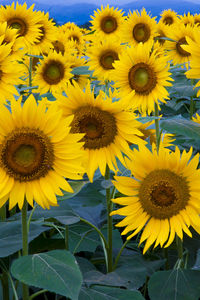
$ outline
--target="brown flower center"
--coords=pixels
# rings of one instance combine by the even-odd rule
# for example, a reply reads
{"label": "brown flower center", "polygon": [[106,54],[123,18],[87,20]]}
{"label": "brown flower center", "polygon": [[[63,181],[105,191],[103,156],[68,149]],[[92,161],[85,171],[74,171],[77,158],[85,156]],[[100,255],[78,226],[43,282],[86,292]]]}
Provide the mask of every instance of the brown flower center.
{"label": "brown flower center", "polygon": [[42,75],[43,75],[44,80],[50,85],[57,84],[64,78],[64,67],[62,63],[58,61],[54,60],[51,60],[44,66]]}
{"label": "brown flower center", "polygon": [[169,218],[179,213],[183,209],[184,209],[188,202],[190,197],[189,188],[188,183],[185,178],[167,169],[156,169],[148,174],[142,181],[140,186],[139,193],[139,198],[141,202],[143,209],[150,215],[155,218],[162,219]]}
{"label": "brown flower center", "polygon": [[44,39],[45,35],[45,30],[44,26],[40,26],[42,27],[39,27],[40,33],[41,35],[38,37],[36,42],[35,43],[36,45],[41,43]]}
{"label": "brown flower center", "polygon": [[10,26],[10,27],[18,30],[18,37],[21,36],[25,36],[27,32],[28,28],[27,29],[27,25],[24,21],[24,20],[21,19],[16,17],[17,18],[12,18],[7,21],[8,26]]}
{"label": "brown flower center", "polygon": [[79,37],[75,35],[71,35],[69,38],[69,40],[75,41],[77,43],[81,42],[80,41]]}
{"label": "brown flower center", "polygon": [[108,16],[104,17],[101,21],[101,22],[100,26],[102,31],[109,34],[115,31],[117,28],[118,27],[117,22],[115,18],[111,16]]}
{"label": "brown flower center", "polygon": [[90,106],[83,106],[74,112],[74,118],[71,125],[72,127],[71,129],[72,133],[85,133],[83,140],[85,142],[84,147],[86,149],[99,149],[107,146],[114,142],[115,137],[117,134],[116,118],[110,113],[102,110],[96,107]]}
{"label": "brown flower center", "polygon": [[169,25],[173,24],[173,18],[169,16],[168,16],[164,18],[163,21],[164,24]]}
{"label": "brown flower center", "polygon": [[100,63],[103,68],[107,70],[114,69],[113,65],[112,65],[114,61],[119,59],[118,56],[118,55],[115,51],[109,50],[107,51],[105,51],[100,57]]}
{"label": "brown flower center", "polygon": [[141,94],[147,95],[155,88],[157,81],[156,75],[153,69],[148,65],[144,63],[139,63],[135,65],[129,70],[128,77],[130,87],[138,93]]}
{"label": "brown flower center", "polygon": [[0,148],[0,164],[3,169],[12,177],[16,180],[23,182],[34,180],[45,176],[52,167],[53,166],[54,156],[53,147],[50,140],[42,131],[34,129],[26,128],[23,128],[12,131],[4,140]]}
{"label": "brown flower center", "polygon": [[65,48],[62,42],[61,42],[57,40],[53,42],[52,42],[54,49],[57,53],[61,52],[63,55],[65,51]]}
{"label": "brown flower center", "polygon": [[176,44],[176,48],[179,54],[184,57],[190,56],[191,54],[183,49],[181,46],[183,45],[187,45],[188,44],[185,37],[181,38]]}
{"label": "brown flower center", "polygon": [[149,40],[150,36],[150,29],[148,25],[143,23],[139,23],[135,25],[133,29],[133,37],[138,43],[140,42],[144,43]]}

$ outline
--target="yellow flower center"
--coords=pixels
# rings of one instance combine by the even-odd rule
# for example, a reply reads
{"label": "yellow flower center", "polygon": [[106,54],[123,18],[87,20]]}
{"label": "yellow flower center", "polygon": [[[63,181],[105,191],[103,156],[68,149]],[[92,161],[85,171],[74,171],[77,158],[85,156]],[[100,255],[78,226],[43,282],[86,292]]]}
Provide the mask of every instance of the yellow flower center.
{"label": "yellow flower center", "polygon": [[39,130],[27,128],[21,128],[13,131],[7,136],[6,136],[1,145],[0,150],[0,166],[12,177],[16,180],[21,182],[25,182],[37,179],[46,175],[53,165],[54,157],[53,147],[50,140],[44,133]]}
{"label": "yellow flower center", "polygon": [[139,23],[135,25],[133,29],[133,37],[139,44],[139,42],[143,42],[143,43],[149,40],[150,36],[150,30],[148,25],[143,23]]}
{"label": "yellow flower center", "polygon": [[111,144],[114,140],[117,133],[116,119],[111,113],[102,110],[96,107],[88,106],[83,106],[74,112],[74,118],[71,125],[71,129],[72,133],[85,133],[83,140],[85,142],[84,147],[86,149],[99,149],[107,146]]}
{"label": "yellow flower center", "polygon": [[190,56],[191,54],[182,48],[181,45],[186,45],[188,44],[185,37],[184,37],[180,39],[179,40],[176,44],[176,48],[179,54],[184,57]]}
{"label": "yellow flower center", "polygon": [[107,70],[114,69],[113,65],[112,65],[115,60],[118,60],[118,54],[114,51],[110,50],[106,50],[108,51],[103,52],[101,56],[100,57],[100,63],[103,68]]}
{"label": "yellow flower center", "polygon": [[190,197],[189,188],[188,183],[185,178],[167,169],[156,169],[148,174],[141,182],[139,193],[139,198],[143,208],[149,215],[155,218],[162,219],[169,218],[179,213],[183,209],[184,209],[188,202]]}
{"label": "yellow flower center", "polygon": [[154,71],[148,64],[143,63],[139,63],[135,65],[129,70],[128,77],[130,87],[138,93],[147,95],[155,88],[157,81],[156,75]]}
{"label": "yellow flower center", "polygon": [[27,32],[27,26],[25,22],[23,22],[25,21],[19,18],[11,18],[11,19],[7,21],[8,26],[9,26],[14,29],[17,29],[18,31],[18,36],[25,36]]}
{"label": "yellow flower center", "polygon": [[62,63],[58,61],[53,60],[51,61],[50,61],[45,65],[43,70],[43,74],[42,74],[44,79],[47,83],[51,85],[56,84],[58,84],[64,77],[64,67]]}
{"label": "yellow flower center", "polygon": [[110,33],[114,32],[117,28],[118,24],[117,26],[117,22],[115,18],[111,16],[108,16],[104,17],[101,21],[101,22],[100,26],[102,31],[109,34]]}

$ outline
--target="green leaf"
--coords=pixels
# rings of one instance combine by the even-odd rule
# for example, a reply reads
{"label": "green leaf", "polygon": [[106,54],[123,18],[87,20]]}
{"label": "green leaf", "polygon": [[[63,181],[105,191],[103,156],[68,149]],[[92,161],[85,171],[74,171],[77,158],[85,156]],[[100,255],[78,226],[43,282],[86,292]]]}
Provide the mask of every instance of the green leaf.
{"label": "green leaf", "polygon": [[60,294],[73,300],[77,300],[81,286],[82,282],[82,276],[79,268],[74,256],[69,252],[65,250],[55,250],[49,252],[36,254],[22,257],[14,261],[11,267],[11,271],[13,276],[20,281],[28,285],[31,285],[42,289],[46,289],[52,292]]}
{"label": "green leaf", "polygon": [[85,186],[87,182],[83,181],[68,181],[68,182],[72,188],[74,192],[75,193],[71,193],[64,191],[63,192],[64,196],[59,196],[58,198],[59,200],[63,200],[68,199],[73,197],[81,191],[84,186]]}
{"label": "green leaf", "polygon": [[197,123],[190,121],[186,119],[180,118],[175,118],[177,119],[172,119],[164,120],[160,123],[160,127],[165,130],[171,133],[175,134],[182,135],[189,138],[200,139],[200,125]]}
{"label": "green leaf", "polygon": [[[0,222],[0,257],[5,257],[10,255],[21,249],[22,249],[22,235],[21,230],[22,232],[21,226],[21,222],[22,221],[18,220],[17,221],[7,222]],[[43,232],[49,229],[48,227],[44,227],[39,224],[35,223],[31,223],[30,228],[28,240],[29,242],[36,238],[38,236]]]}
{"label": "green leaf", "polygon": [[77,75],[90,75],[94,72],[92,71],[90,71],[88,66],[82,66],[78,67],[73,68],[73,70],[71,72],[72,74]]}
{"label": "green leaf", "polygon": [[100,286],[95,286],[92,288],[82,288],[80,293],[79,300],[106,300],[144,300],[144,299],[140,292],[136,291],[132,291],[124,289],[116,288],[112,287]]}
{"label": "green leaf", "polygon": [[180,268],[175,270],[163,271],[158,271],[152,275],[149,281],[148,287],[149,295],[151,300],[156,300],[160,299],[165,300],[198,300],[200,296],[200,271],[181,269]]}

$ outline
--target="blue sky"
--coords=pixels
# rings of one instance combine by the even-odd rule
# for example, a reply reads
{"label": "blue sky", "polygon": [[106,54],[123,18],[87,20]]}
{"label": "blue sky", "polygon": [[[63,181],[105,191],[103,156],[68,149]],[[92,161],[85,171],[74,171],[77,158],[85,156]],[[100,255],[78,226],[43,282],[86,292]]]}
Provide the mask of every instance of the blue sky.
{"label": "blue sky", "polygon": [[[121,5],[136,1],[137,0],[56,0],[56,3],[59,4],[71,5],[72,4],[84,2],[88,3],[97,4],[97,5],[101,3],[101,4],[105,5],[108,4],[117,5]],[[55,4],[55,0],[35,0],[40,3],[50,4]],[[200,4],[200,0],[184,0],[188,2]],[[157,1],[160,2],[160,0]],[[181,0],[180,0],[180,4],[181,2]],[[33,2],[34,4],[34,1]]]}

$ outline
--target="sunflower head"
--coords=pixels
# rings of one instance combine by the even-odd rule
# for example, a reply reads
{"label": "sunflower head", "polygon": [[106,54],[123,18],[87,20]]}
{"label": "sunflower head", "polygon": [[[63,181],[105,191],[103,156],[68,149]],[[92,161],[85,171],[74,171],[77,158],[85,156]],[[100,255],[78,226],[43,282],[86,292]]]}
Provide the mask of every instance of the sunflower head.
{"label": "sunflower head", "polygon": [[164,10],[160,15],[161,17],[159,21],[161,23],[168,26],[172,26],[180,21],[176,12],[170,9],[166,10]]}
{"label": "sunflower head", "polygon": [[161,146],[157,154],[157,150],[152,148],[152,152],[142,145],[138,150],[134,150],[133,154],[130,158],[126,160],[128,169],[130,169],[133,177],[116,176],[113,183],[120,192],[127,196],[113,199],[113,202],[123,205],[124,207],[112,212],[112,216],[116,214],[126,216],[117,226],[126,226],[122,234],[132,233],[126,238],[129,239],[134,236],[143,229],[144,229],[140,239],[140,244],[146,240],[146,242],[143,253],[147,251],[151,245],[155,242],[154,248],[158,245],[168,247],[173,241],[176,233],[182,240],[183,236],[183,231],[191,237],[189,225],[199,232],[200,221],[198,200],[195,195],[200,189],[196,184],[200,178],[200,174],[197,169],[199,158],[198,154],[190,161],[192,153],[192,148],[188,153],[184,150],[181,156],[180,151],[177,146],[174,153]]}

